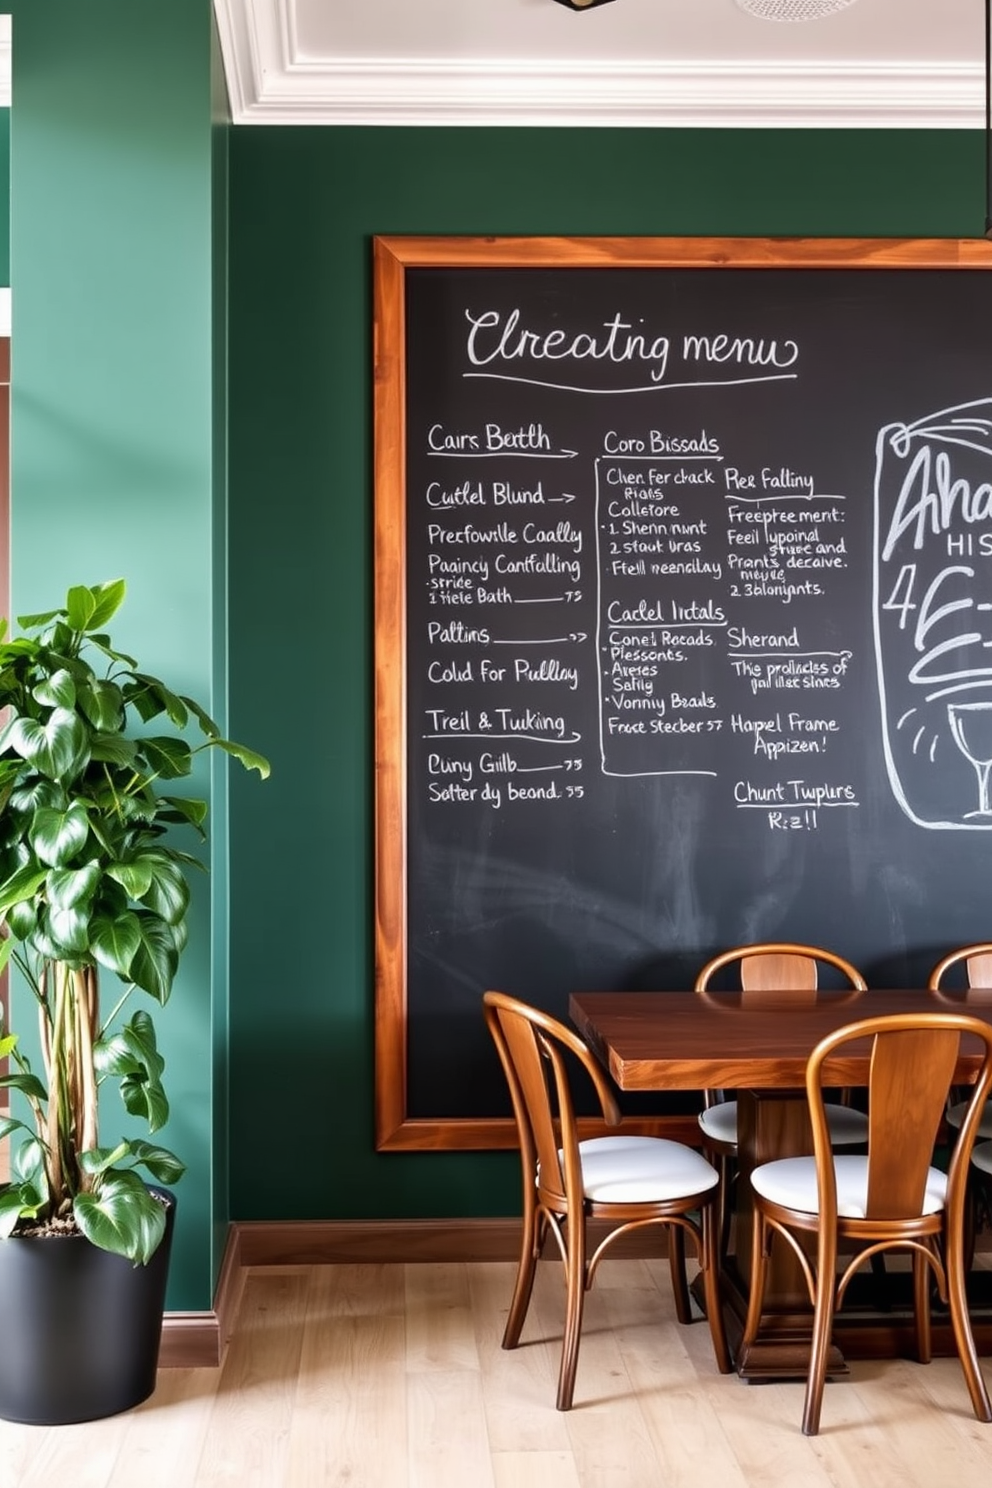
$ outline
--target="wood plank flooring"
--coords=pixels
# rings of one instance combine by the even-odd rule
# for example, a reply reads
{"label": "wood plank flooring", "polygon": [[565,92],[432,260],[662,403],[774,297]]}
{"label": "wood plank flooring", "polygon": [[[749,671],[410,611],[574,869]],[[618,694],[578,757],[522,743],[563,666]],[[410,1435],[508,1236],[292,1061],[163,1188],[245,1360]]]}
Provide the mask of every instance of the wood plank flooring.
{"label": "wood plank flooring", "polygon": [[987,1487],[992,1466],[992,1428],[975,1422],[957,1359],[940,1359],[924,1367],[909,1361],[854,1361],[850,1377],[827,1386],[820,1437],[800,1435],[801,1384],[749,1384],[716,1373],[706,1323],[676,1324],[665,1260],[605,1261],[587,1303],[574,1409],[565,1415],[553,1409],[563,1300],[558,1264],[543,1261],[521,1349],[504,1353],[499,1344],[515,1268],[507,1263],[263,1267],[248,1270],[236,1331],[220,1370],[162,1370],[155,1395],[139,1409],[108,1421],[47,1429],[0,1422],[0,1483],[5,1488],[48,1488],[63,1481],[77,1488],[466,1488],[861,1488]]}

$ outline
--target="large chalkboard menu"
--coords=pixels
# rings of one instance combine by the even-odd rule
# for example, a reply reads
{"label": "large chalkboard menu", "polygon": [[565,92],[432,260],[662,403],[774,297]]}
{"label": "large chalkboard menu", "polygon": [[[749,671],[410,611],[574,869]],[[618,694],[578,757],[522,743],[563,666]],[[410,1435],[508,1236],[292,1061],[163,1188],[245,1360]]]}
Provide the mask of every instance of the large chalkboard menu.
{"label": "large chalkboard menu", "polygon": [[[564,1016],[571,990],[686,986],[718,949],[760,939],[806,940],[842,952],[876,985],[918,985],[944,949],[992,936],[992,277],[992,247],[984,241],[442,239],[376,239],[377,1139],[381,1147],[496,1146],[511,1140],[508,1101],[481,1014],[481,992],[495,986]],[[660,1097],[645,1115],[676,1131],[695,1107],[693,1094]]]}

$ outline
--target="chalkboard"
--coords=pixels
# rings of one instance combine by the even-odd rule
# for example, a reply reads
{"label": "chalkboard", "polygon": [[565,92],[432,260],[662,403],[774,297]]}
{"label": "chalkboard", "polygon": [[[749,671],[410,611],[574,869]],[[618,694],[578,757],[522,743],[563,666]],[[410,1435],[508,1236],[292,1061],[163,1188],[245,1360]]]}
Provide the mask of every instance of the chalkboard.
{"label": "chalkboard", "polygon": [[[492,1147],[512,1141],[507,1094],[481,1018],[481,991],[496,986],[565,1016],[571,990],[686,986],[714,951],[756,939],[796,939],[829,946],[853,960],[875,985],[918,985],[944,949],[991,935],[992,805],[992,279],[992,247],[983,241],[448,239],[375,239],[377,862],[376,1120],[379,1147]],[[661,1130],[691,1125],[692,1093],[654,1102]]]}

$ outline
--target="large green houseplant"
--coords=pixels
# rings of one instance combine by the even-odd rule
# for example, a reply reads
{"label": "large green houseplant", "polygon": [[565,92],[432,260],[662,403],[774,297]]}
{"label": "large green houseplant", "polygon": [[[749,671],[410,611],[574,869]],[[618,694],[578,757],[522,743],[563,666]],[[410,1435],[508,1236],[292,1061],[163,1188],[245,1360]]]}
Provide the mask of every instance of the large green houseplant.
{"label": "large green houseplant", "polygon": [[[125,582],[70,588],[63,609],[19,619],[22,634],[11,639],[0,621],[0,962],[13,958],[34,998],[40,1021],[41,1063],[33,1069],[14,1034],[0,1028],[0,1056],[9,1059],[9,1072],[0,1081],[27,1099],[29,1121],[12,1113],[0,1119],[0,1138],[12,1138],[10,1182],[0,1189],[0,1237],[79,1231],[99,1248],[147,1264],[166,1231],[164,1206],[146,1180],[171,1185],[185,1167],[169,1150],[134,1134],[136,1122],[124,1122],[125,1133],[110,1144],[101,1141],[97,1114],[103,1082],[117,1081],[125,1110],[151,1137],[166,1123],[169,1109],[162,1081],[163,1067],[149,1006],[166,1004],[187,937],[188,871],[199,862],[173,841],[177,828],[192,828],[203,840],[206,802],[176,792],[174,783],[190,774],[198,752],[219,748],[266,777],[269,765],[261,756],[224,738],[203,708],[145,671],[113,645],[105,629],[125,598]],[[100,1008],[100,972],[119,978],[112,1007]],[[194,745],[183,736],[190,721],[200,730]]]}

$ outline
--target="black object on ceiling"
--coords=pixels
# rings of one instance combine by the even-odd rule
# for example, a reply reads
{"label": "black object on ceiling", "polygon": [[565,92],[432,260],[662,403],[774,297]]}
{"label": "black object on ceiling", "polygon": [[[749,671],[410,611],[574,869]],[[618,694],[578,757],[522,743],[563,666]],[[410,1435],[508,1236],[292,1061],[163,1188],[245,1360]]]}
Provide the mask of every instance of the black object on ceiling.
{"label": "black object on ceiling", "polygon": [[590,9],[598,5],[609,3],[609,0],[558,0],[558,2],[574,10],[583,10]]}

